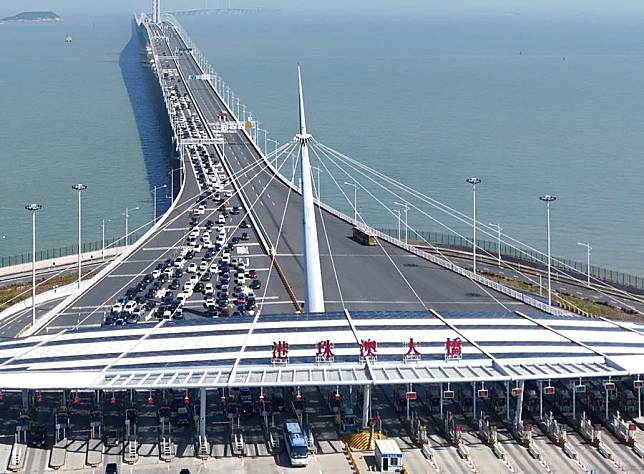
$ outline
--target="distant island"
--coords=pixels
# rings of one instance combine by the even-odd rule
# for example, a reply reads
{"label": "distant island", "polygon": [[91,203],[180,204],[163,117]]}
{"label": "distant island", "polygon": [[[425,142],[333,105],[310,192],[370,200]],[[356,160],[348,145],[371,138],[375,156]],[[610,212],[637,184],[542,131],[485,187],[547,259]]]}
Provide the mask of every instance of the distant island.
{"label": "distant island", "polygon": [[0,20],[0,23],[21,22],[45,22],[60,21],[61,17],[55,13],[51,11],[33,11],[29,12],[22,12],[16,15],[4,18]]}

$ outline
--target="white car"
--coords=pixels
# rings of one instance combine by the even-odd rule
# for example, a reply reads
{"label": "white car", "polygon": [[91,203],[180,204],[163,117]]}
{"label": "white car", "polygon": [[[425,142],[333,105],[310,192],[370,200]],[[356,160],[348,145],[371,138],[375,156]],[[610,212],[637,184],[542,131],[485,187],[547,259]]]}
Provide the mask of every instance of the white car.
{"label": "white car", "polygon": [[157,269],[156,269],[152,271],[152,276],[154,279],[158,279],[158,278],[161,274],[161,270]]}
{"label": "white car", "polygon": [[132,314],[134,310],[137,306],[137,303],[134,301],[128,301],[123,309],[123,311],[129,314]]}
{"label": "white car", "polygon": [[210,264],[206,261],[202,261],[199,266],[199,270],[203,272],[207,270],[209,265]]}
{"label": "white car", "polygon": [[194,284],[192,281],[188,281],[184,284],[183,288],[184,292],[190,290],[192,290],[194,286]]}
{"label": "white car", "polygon": [[214,294],[214,285],[211,283],[206,283],[205,287],[204,288],[204,294],[206,295],[210,295]]}
{"label": "white car", "polygon": [[186,301],[188,297],[187,293],[181,292],[177,295],[176,299],[180,302],[178,303],[181,305],[183,305]]}
{"label": "white car", "polygon": [[189,281],[193,283],[193,285],[197,283],[199,280],[199,276],[195,275],[191,275]]}
{"label": "white car", "polygon": [[183,268],[185,264],[185,260],[183,258],[179,257],[180,258],[176,258],[174,262],[174,266],[178,268]]}
{"label": "white car", "polygon": [[190,264],[186,270],[187,273],[196,273],[198,268],[196,263],[192,262],[194,263],[190,263]]}
{"label": "white car", "polygon": [[201,215],[205,214],[205,207],[204,205],[200,205],[196,211],[195,214]]}
{"label": "white car", "polygon": [[202,249],[202,245],[197,242],[194,247],[194,251],[195,253],[199,253]]}
{"label": "white car", "polygon": [[123,306],[119,303],[115,303],[112,307],[111,311],[118,313],[119,313],[123,310]]}
{"label": "white car", "polygon": [[225,219],[223,215],[219,215],[218,218],[217,223],[220,224],[225,224]]}

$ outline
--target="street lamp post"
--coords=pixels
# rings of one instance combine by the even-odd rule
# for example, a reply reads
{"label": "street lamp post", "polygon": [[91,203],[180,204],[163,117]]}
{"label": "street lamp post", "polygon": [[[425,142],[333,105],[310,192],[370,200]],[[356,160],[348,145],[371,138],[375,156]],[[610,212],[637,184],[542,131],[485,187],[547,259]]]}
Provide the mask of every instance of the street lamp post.
{"label": "street lamp post", "polygon": [[501,267],[501,235],[502,227],[498,224],[489,223],[489,227],[494,227],[497,231],[497,240],[498,260],[498,266]]}
{"label": "street lamp post", "polygon": [[173,168],[168,174],[172,175],[170,180],[171,182],[171,202],[174,202],[174,172],[178,170],[181,170],[181,168]]}
{"label": "street lamp post", "polygon": [[35,299],[36,295],[35,274],[36,259],[35,255],[36,249],[36,212],[41,209],[42,209],[42,205],[37,203],[32,203],[25,206],[25,209],[32,213],[32,326],[35,326],[36,318],[35,311],[36,313],[36,304]]}
{"label": "street lamp post", "polygon": [[472,245],[473,251],[473,273],[476,274],[477,272],[476,247],[477,247],[476,242],[476,184],[481,183],[481,179],[475,177],[471,177],[466,179],[466,183],[472,184],[473,196],[473,241]]}
{"label": "street lamp post", "polygon": [[157,189],[160,189],[167,188],[167,184],[165,184],[161,186],[154,186],[153,191],[153,208],[154,206],[153,215],[154,219],[152,224],[156,224],[157,220]]}
{"label": "street lamp post", "polygon": [[313,170],[316,170],[317,174],[317,189],[316,187],[317,194],[317,198],[319,202],[321,199],[320,177],[320,168],[315,166],[311,166],[312,171]]}
{"label": "street lamp post", "polygon": [[268,141],[274,143],[275,147],[274,152],[275,164],[275,168],[277,168],[277,151],[279,143],[277,140],[271,139],[269,137]]}
{"label": "street lamp post", "polygon": [[80,290],[81,284],[81,274],[82,252],[82,247],[81,224],[81,194],[83,190],[87,189],[86,185],[79,183],[72,186],[72,189],[78,191],[78,257],[77,261],[78,267],[78,287]]}
{"label": "street lamp post", "polygon": [[237,98],[237,114],[236,116],[239,121],[240,111],[240,100],[238,96]]}
{"label": "street lamp post", "polygon": [[354,213],[354,219],[356,226],[357,224],[357,183],[354,181],[353,183],[347,182],[345,180],[344,184],[348,186],[352,186],[354,189],[354,199],[353,203]]}
{"label": "street lamp post", "polygon": [[539,197],[540,200],[546,202],[547,220],[547,247],[548,259],[547,263],[548,281],[548,305],[551,309],[552,305],[551,278],[551,247],[550,224],[550,203],[556,200],[556,197],[551,195],[546,194]]}
{"label": "street lamp post", "polygon": [[578,245],[586,247],[587,251],[587,287],[589,288],[591,287],[590,280],[590,274],[591,270],[590,269],[590,255],[592,248],[589,243],[583,242],[578,242]]}
{"label": "street lamp post", "polygon": [[129,244],[129,211],[132,210],[138,210],[139,208],[138,206],[131,209],[127,208],[125,210],[125,246],[127,247]]}
{"label": "street lamp post", "polygon": [[394,209],[393,212],[396,213],[397,217],[397,238],[400,242],[401,236],[401,213],[400,209]]}
{"label": "street lamp post", "polygon": [[405,215],[405,225],[404,223],[405,231],[404,233],[405,237],[405,243],[408,243],[408,213],[409,207],[407,203],[394,202],[394,204],[401,207]]}
{"label": "street lamp post", "polygon": [[[104,255],[105,249],[105,223],[106,219],[103,218],[102,221],[102,228],[101,226],[102,232],[102,251],[101,253],[103,262],[105,259],[105,253]],[[107,219],[108,222],[111,222],[111,219]]]}

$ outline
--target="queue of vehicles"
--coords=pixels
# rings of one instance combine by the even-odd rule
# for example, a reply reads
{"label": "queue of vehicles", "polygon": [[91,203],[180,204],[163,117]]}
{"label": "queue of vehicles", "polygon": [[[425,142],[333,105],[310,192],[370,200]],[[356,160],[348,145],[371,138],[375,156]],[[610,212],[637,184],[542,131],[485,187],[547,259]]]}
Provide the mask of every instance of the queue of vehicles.
{"label": "queue of vehicles", "polygon": [[[153,316],[159,319],[183,319],[185,306],[193,295],[200,293],[204,296],[202,308],[209,317],[244,315],[256,309],[256,297],[254,291],[262,288],[255,269],[249,268],[249,260],[233,256],[235,248],[249,240],[249,222],[243,218],[236,227],[225,224],[234,216],[239,216],[243,209],[238,205],[229,205],[233,195],[230,181],[221,163],[210,153],[206,145],[188,145],[187,149],[201,192],[190,211],[190,217],[184,246],[178,249],[174,257],[158,263],[155,269],[134,286],[130,287],[113,305],[104,318],[104,325],[120,326],[135,323]],[[174,107],[176,120],[181,134],[186,138],[206,137],[202,122],[193,114],[189,113],[190,103],[189,98],[179,92],[178,87],[170,91],[170,100]],[[240,231],[236,236],[230,229],[234,227]],[[187,281],[182,282],[187,275]]]}

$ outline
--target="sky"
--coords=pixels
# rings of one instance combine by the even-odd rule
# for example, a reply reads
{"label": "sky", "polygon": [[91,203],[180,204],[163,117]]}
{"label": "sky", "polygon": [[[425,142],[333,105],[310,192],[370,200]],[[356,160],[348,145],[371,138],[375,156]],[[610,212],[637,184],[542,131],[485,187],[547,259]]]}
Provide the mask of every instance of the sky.
{"label": "sky", "polygon": [[[275,8],[291,12],[304,12],[334,15],[345,13],[358,14],[395,14],[403,16],[411,14],[464,14],[487,15],[531,15],[535,14],[560,15],[604,16],[638,14],[644,14],[644,2],[640,0],[444,0],[322,0],[318,1],[304,0],[162,0],[162,9],[167,10],[202,8],[206,6],[213,8],[228,6],[229,1],[232,7],[256,7]],[[0,4],[0,16],[12,15],[21,11],[38,10],[51,10],[61,15],[86,15],[129,13],[151,10],[152,0],[3,0]]]}

